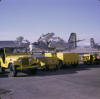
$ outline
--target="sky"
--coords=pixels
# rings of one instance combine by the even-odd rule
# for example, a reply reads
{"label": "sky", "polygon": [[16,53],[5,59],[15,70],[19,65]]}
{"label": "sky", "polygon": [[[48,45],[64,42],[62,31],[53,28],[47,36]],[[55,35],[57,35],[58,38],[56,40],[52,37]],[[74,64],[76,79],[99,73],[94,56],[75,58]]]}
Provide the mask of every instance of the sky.
{"label": "sky", "polygon": [[42,34],[45,34],[49,32],[54,32],[56,36],[60,36],[62,38],[66,41],[67,41],[70,35],[70,33],[74,32],[77,33],[77,38],[80,39],[84,39],[86,40],[78,44],[80,44],[81,45],[89,45],[89,39],[93,36],[96,42],[100,42],[100,1],[98,0],[0,0],[0,40],[15,40],[17,36],[22,36],[32,42],[36,41]]}

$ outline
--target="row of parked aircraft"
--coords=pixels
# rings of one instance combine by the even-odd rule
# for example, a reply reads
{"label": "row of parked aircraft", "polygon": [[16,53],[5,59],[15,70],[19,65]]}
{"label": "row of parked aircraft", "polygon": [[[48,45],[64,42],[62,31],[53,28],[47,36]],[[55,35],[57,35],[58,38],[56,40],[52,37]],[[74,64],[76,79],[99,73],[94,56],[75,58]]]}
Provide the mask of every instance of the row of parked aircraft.
{"label": "row of parked aircraft", "polygon": [[[37,42],[32,43],[33,49],[32,47],[33,51],[43,50],[41,51],[73,51],[73,50],[77,52],[78,51],[80,51],[80,47],[77,46],[77,43],[83,41],[84,41],[84,39],[80,40],[77,40],[77,36],[76,33],[71,33],[69,38],[68,41],[66,41],[59,37],[56,37],[54,33],[47,33],[47,34],[40,36],[40,37],[37,41]],[[100,45],[96,43],[95,42],[93,38],[90,38],[90,46],[86,47],[88,48],[86,49],[85,45],[83,48],[82,46],[83,50],[90,50],[91,48],[91,50],[96,49],[98,49],[96,50],[100,49]],[[76,50],[77,49],[79,50]]]}
{"label": "row of parked aircraft", "polygon": [[40,37],[37,41],[37,42],[32,43],[33,47],[33,51],[36,47],[37,48],[44,50],[48,50],[52,51],[50,50],[57,51],[61,51],[75,49],[77,46],[77,42],[84,41],[82,40],[77,40],[76,33],[71,33],[69,38],[68,42],[67,42],[61,38],[60,37],[56,37],[54,33],[48,33],[45,35],[40,36]]}
{"label": "row of parked aircraft", "polygon": [[[78,42],[84,41],[84,39],[82,40],[77,40],[77,36],[76,33],[71,33],[69,38],[68,41],[66,41],[59,37],[55,36],[55,34],[53,33],[48,33],[44,35],[41,35],[37,41],[38,42],[34,42],[30,44],[29,42],[27,43],[28,42],[24,43],[26,42],[20,44],[19,42],[19,44],[22,46],[24,46],[28,48],[29,44],[31,45],[31,51],[35,52],[48,51],[53,51],[51,52],[60,51],[68,51],[81,52],[85,53],[86,50],[86,52],[90,52],[95,49],[96,49],[97,52],[99,50],[100,52],[100,46],[97,42],[96,44],[93,38],[90,38],[90,46],[87,47],[87,46],[82,47],[82,48],[78,46],[77,45]],[[1,47],[4,46],[14,46],[16,42],[17,41],[0,41],[0,45]]]}
{"label": "row of parked aircraft", "polygon": [[99,43],[95,43],[94,38],[90,38],[90,42],[91,48],[93,48],[100,49],[100,47]]}

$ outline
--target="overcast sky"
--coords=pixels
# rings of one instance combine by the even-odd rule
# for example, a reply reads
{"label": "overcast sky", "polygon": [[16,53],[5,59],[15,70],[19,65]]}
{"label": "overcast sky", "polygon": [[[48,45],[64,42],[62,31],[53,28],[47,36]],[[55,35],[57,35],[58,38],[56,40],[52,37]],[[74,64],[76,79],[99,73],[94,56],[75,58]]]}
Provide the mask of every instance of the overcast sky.
{"label": "overcast sky", "polygon": [[80,44],[89,44],[89,41],[90,37],[94,37],[96,40],[96,42],[100,42],[100,1],[98,0],[1,0],[0,5],[0,40],[12,40],[16,39],[16,37],[20,36],[24,36],[26,40],[27,39],[31,41],[35,41],[39,38],[41,34],[45,34],[49,32],[53,32],[57,35],[55,36],[59,36],[62,38],[67,41],[71,32],[73,32],[77,33],[78,39],[86,39],[85,41]]}

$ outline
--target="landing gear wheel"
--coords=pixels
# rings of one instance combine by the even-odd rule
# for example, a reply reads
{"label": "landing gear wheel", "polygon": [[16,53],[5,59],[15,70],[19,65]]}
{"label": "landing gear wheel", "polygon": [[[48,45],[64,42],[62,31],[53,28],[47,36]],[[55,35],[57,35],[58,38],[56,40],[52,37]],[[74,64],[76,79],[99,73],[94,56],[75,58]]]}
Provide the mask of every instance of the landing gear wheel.
{"label": "landing gear wheel", "polygon": [[14,66],[12,65],[14,64],[10,64],[9,67],[9,72],[8,76],[11,77],[16,77],[17,75],[16,67]]}

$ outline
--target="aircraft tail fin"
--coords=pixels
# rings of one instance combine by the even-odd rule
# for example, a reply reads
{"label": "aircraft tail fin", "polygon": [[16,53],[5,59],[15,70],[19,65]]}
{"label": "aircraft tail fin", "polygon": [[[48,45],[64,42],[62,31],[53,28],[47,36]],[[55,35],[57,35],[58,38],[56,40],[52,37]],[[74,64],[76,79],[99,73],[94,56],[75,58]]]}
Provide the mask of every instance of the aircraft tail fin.
{"label": "aircraft tail fin", "polygon": [[91,48],[94,48],[95,44],[94,38],[90,38],[90,44]]}
{"label": "aircraft tail fin", "polygon": [[69,49],[73,49],[77,47],[77,40],[76,33],[71,33],[68,41]]}

